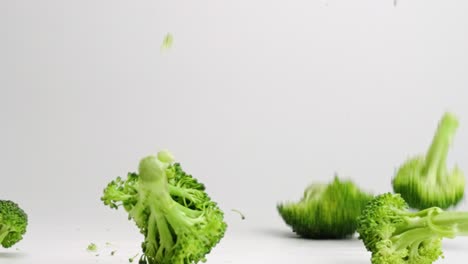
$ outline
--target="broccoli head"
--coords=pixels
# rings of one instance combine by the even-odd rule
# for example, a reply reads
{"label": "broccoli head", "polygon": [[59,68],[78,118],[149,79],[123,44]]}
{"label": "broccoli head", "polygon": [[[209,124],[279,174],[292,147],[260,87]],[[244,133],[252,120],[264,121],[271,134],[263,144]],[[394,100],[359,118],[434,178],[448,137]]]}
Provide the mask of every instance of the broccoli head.
{"label": "broccoli head", "polygon": [[156,156],[149,156],[142,159],[139,165],[138,173],[129,173],[126,179],[118,178],[108,184],[101,199],[105,205],[116,209],[121,206],[129,213],[129,219],[133,220],[145,237],[142,247],[143,254],[140,259],[140,263],[155,264],[186,264],[204,261],[205,257],[224,235],[227,226],[223,219],[223,211],[219,209],[216,203],[212,201],[205,191],[205,186],[190,175],[184,172],[179,163],[173,163],[173,157],[168,151],[162,151]]}
{"label": "broccoli head", "polygon": [[419,209],[423,209],[436,206],[445,209],[455,205],[461,201],[464,195],[465,185],[465,178],[462,171],[456,166],[451,170],[447,169],[446,162],[448,151],[458,125],[458,120],[452,113],[446,113],[441,120],[431,145],[426,156],[418,156],[410,159],[399,168],[396,175],[393,180],[393,188],[395,192],[400,194],[411,207]]}
{"label": "broccoli head", "polygon": [[7,200],[0,200],[0,244],[5,248],[10,248],[22,239],[27,230],[28,218],[26,213],[15,203],[11,201]]}
{"label": "broccoli head", "polygon": [[336,176],[331,184],[311,184],[305,191],[302,199],[298,203],[290,202],[277,204],[277,208],[279,213],[287,225],[289,225],[295,233],[304,238],[323,239],[337,239],[349,237],[355,233],[356,229],[356,219],[365,205],[372,197],[372,196],[362,191],[351,181],[341,181]]}
{"label": "broccoli head", "polygon": [[438,207],[434,207],[419,211],[414,212],[408,210],[409,207],[399,194],[386,193],[376,197],[368,203],[357,221],[357,230],[359,234],[359,238],[364,242],[365,246],[372,254],[372,264],[429,264],[435,262],[439,257],[443,257],[442,246],[442,238],[453,238],[458,235],[468,235],[468,212],[447,212]]}

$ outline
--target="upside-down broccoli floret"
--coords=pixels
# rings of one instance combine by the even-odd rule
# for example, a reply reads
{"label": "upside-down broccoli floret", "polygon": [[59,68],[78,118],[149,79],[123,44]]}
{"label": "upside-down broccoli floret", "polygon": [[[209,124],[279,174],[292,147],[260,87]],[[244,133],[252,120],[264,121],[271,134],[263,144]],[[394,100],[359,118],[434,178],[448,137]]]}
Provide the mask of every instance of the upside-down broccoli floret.
{"label": "upside-down broccoli floret", "polygon": [[7,200],[0,200],[0,244],[5,248],[10,248],[22,239],[27,230],[28,218],[26,213],[15,203],[11,201]]}
{"label": "upside-down broccoli floret", "polygon": [[156,156],[149,156],[142,159],[139,165],[138,173],[129,173],[127,179],[118,178],[108,184],[101,199],[104,203],[112,208],[117,208],[121,205],[129,214],[129,218],[133,220],[140,229],[145,238],[142,246],[143,254],[140,259],[140,263],[157,264],[186,264],[204,261],[205,257],[224,235],[227,226],[223,219],[223,213],[205,192],[205,186],[190,175],[185,173],[178,163],[173,164],[173,157],[168,151],[162,151]]}
{"label": "upside-down broccoli floret", "polygon": [[296,203],[290,202],[278,204],[277,209],[280,214],[287,225],[291,226],[292,230],[301,237],[318,239],[343,238],[348,237],[354,234],[356,229],[356,218],[372,196],[362,191],[350,181],[341,181],[337,177],[329,184],[311,184],[305,191],[302,200]]}
{"label": "upside-down broccoli floret", "polygon": [[366,247],[372,254],[372,264],[431,264],[443,255],[441,243],[442,238],[453,238],[458,235],[468,235],[468,212],[447,212],[437,207],[433,207],[420,211],[413,212],[408,210],[408,205],[399,194],[386,193],[378,196],[369,202],[357,220],[358,224],[357,230],[360,236],[359,237],[364,243]]}
{"label": "upside-down broccoli floret", "polygon": [[455,133],[458,126],[458,119],[452,114],[446,113],[441,120],[431,145],[426,156],[418,156],[410,159],[400,167],[393,181],[393,187],[395,192],[400,194],[410,206],[414,208],[423,209],[435,206],[445,209],[455,205],[461,201],[464,195],[465,185],[465,178],[462,171],[456,166],[451,171],[446,168],[446,160],[449,148]]}

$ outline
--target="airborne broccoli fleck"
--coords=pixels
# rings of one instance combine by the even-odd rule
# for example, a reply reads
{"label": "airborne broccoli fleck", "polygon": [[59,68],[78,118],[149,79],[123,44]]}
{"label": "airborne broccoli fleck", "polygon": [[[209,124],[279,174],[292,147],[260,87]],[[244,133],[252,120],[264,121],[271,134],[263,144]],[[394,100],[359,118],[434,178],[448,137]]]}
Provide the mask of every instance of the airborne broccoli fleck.
{"label": "airborne broccoli fleck", "polygon": [[95,243],[91,243],[87,246],[87,250],[91,252],[96,252],[98,249],[97,245]]}
{"label": "airborne broccoli fleck", "polygon": [[0,244],[5,248],[10,248],[22,239],[27,230],[28,218],[26,213],[15,203],[11,201],[7,200],[0,200]]}
{"label": "airborne broccoli fleck", "polygon": [[246,218],[244,214],[240,211],[236,209],[232,209],[230,210],[240,215],[241,219],[241,220],[245,220]]}
{"label": "airborne broccoli fleck", "polygon": [[104,203],[112,208],[117,208],[121,205],[129,214],[129,218],[133,220],[145,237],[142,247],[143,253],[140,259],[140,263],[157,264],[186,264],[204,261],[205,257],[224,235],[226,224],[223,220],[223,213],[205,192],[205,186],[190,175],[186,174],[178,163],[174,164],[172,155],[166,151],[162,151],[156,156],[149,156],[142,159],[139,165],[138,173],[129,173],[127,179],[118,178],[108,184],[101,199]]}
{"label": "airborne broccoli fleck", "polygon": [[305,238],[324,239],[330,239],[345,238],[354,234],[356,230],[356,218],[372,196],[363,192],[350,181],[340,181],[338,177],[335,177],[332,183],[327,185],[323,184],[311,184],[305,191],[302,200],[296,203],[282,203],[277,206],[278,211],[287,225],[291,226],[293,230],[300,236]]}
{"label": "airborne broccoli fleck", "polygon": [[163,41],[161,45],[161,51],[165,51],[171,48],[173,44],[174,40],[174,38],[172,34],[171,33],[167,33],[163,40]]}
{"label": "airborne broccoli fleck", "polygon": [[435,206],[445,209],[455,205],[464,197],[465,179],[462,171],[457,166],[450,171],[446,168],[446,160],[449,148],[455,133],[458,126],[458,119],[452,114],[446,113],[441,120],[431,145],[426,156],[418,156],[410,159],[400,167],[393,181],[393,187],[395,192],[400,194],[410,206],[414,208],[423,209]]}
{"label": "airborne broccoli fleck", "polygon": [[443,255],[441,243],[443,238],[453,238],[458,235],[468,235],[468,212],[446,212],[437,207],[433,207],[420,211],[415,212],[409,211],[407,203],[403,200],[399,194],[386,193],[378,196],[369,203],[358,218],[358,225],[357,230],[360,235],[359,237],[364,243],[367,249],[372,252],[372,264],[431,264]]}

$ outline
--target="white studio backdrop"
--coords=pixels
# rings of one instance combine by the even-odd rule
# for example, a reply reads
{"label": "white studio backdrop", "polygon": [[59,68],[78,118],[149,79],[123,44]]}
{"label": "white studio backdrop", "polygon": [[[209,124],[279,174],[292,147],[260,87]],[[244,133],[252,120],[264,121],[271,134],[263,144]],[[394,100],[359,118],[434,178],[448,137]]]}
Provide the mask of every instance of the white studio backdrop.
{"label": "white studio backdrop", "polygon": [[[396,168],[410,155],[426,152],[439,119],[446,110],[453,111],[460,119],[460,127],[449,155],[451,165],[456,163],[468,173],[468,33],[468,1],[400,0],[396,7],[391,0],[255,1],[248,0],[144,1],[103,0],[59,1],[17,1],[0,1],[0,198],[16,200],[29,213],[31,221],[31,240],[35,234],[67,237],[70,230],[74,232],[69,238],[88,238],[96,232],[109,232],[109,239],[118,239],[123,233],[138,237],[132,223],[128,222],[124,213],[107,209],[99,200],[102,190],[110,180],[136,170],[139,158],[169,148],[185,170],[206,184],[208,192],[225,211],[231,230],[287,230],[276,212],[277,201],[299,199],[306,185],[314,181],[329,182],[335,173],[353,180],[363,188],[374,193],[391,191],[390,182]],[[161,53],[160,44],[168,32],[174,36],[173,47]],[[242,222],[232,208],[243,211],[247,218]]]}

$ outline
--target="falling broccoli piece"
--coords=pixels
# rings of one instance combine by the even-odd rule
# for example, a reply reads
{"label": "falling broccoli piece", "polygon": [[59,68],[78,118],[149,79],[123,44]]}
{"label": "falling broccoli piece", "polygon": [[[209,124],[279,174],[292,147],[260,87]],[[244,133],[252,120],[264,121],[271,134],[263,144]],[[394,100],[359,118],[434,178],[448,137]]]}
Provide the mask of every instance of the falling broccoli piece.
{"label": "falling broccoli piece", "polygon": [[116,251],[117,250],[114,250],[110,252],[110,255],[113,256],[115,255]]}
{"label": "falling broccoli piece", "polygon": [[373,254],[371,259],[373,264],[429,264],[435,262],[439,257],[443,257],[442,246],[441,242],[443,238],[453,238],[458,235],[468,235],[468,212],[443,211],[441,208],[433,207],[420,211],[409,211],[407,203],[403,200],[399,194],[386,193],[378,196],[369,203],[358,218],[358,226],[357,230],[360,235],[359,237],[364,243],[366,247]]}
{"label": "falling broccoli piece", "polygon": [[304,238],[321,239],[340,239],[352,236],[356,230],[356,218],[372,196],[362,191],[351,181],[340,181],[336,175],[334,179],[330,184],[312,184],[305,190],[304,195],[301,201],[294,203],[292,202],[282,203],[277,206],[278,211],[287,225],[289,225],[295,233]]}
{"label": "falling broccoli piece", "polygon": [[28,221],[28,217],[26,213],[15,203],[11,201],[7,200],[0,200],[0,245],[5,248],[10,248],[21,240],[22,240],[24,234],[26,233]]}
{"label": "falling broccoli piece", "polygon": [[205,186],[190,175],[184,172],[179,164],[173,162],[173,157],[168,151],[162,151],[156,156],[149,156],[142,159],[139,165],[138,173],[129,173],[126,179],[118,178],[108,184],[101,199],[108,206],[112,208],[123,207],[129,214],[129,218],[133,220],[139,228],[144,237],[142,248],[143,253],[140,259],[140,263],[155,264],[165,263],[178,264],[196,263],[200,261],[205,261],[205,257],[220,240],[224,235],[227,226],[223,219],[223,213],[218,207],[216,203],[211,200],[205,191]]}
{"label": "falling broccoli piece", "polygon": [[245,215],[243,213],[236,209],[231,209],[231,211],[238,213],[241,217],[242,220],[245,220]]}
{"label": "falling broccoli piece", "polygon": [[167,33],[163,40],[162,44],[161,45],[161,51],[163,51],[167,50],[171,48],[173,44],[173,35],[169,33]]}
{"label": "falling broccoli piece", "polygon": [[441,120],[438,127],[429,150],[425,156],[418,156],[410,159],[400,167],[393,181],[393,188],[395,192],[400,194],[411,207],[419,209],[423,209],[436,206],[445,209],[455,205],[461,201],[464,195],[465,185],[465,178],[462,171],[456,166],[451,170],[447,169],[446,162],[448,151],[451,144],[458,125],[458,119],[452,114],[446,113]]}
{"label": "falling broccoli piece", "polygon": [[98,249],[97,245],[95,243],[91,243],[87,246],[87,250],[93,252],[97,251]]}

